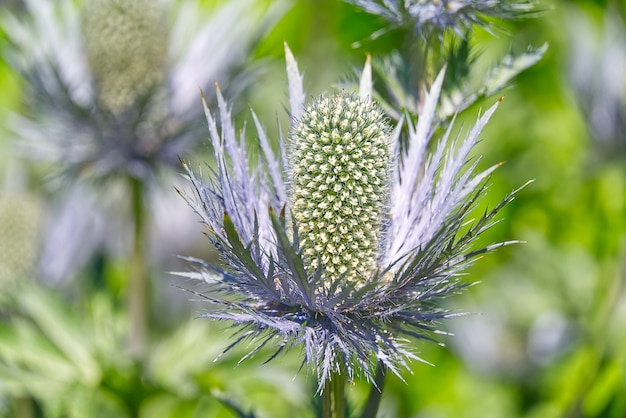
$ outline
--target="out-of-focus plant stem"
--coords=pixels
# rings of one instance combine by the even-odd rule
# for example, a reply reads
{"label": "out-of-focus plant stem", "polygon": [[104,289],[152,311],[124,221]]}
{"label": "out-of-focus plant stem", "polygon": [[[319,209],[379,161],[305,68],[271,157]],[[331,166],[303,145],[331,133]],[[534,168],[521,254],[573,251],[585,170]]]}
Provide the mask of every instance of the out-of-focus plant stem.
{"label": "out-of-focus plant stem", "polygon": [[417,36],[413,35],[408,37],[406,41],[406,45],[402,50],[404,57],[408,60],[410,72],[409,73],[409,88],[418,93],[418,98],[417,109],[422,109],[425,98],[424,95],[426,85],[432,80],[428,79],[433,74],[429,74],[428,61],[430,58],[428,44]]}
{"label": "out-of-focus plant stem", "polygon": [[585,378],[581,379],[575,390],[576,394],[571,397],[566,409],[568,416],[580,415],[586,398],[597,383],[606,359],[610,354],[610,344],[606,337],[606,332],[609,328],[611,320],[615,317],[626,281],[626,253],[622,247],[622,255],[617,268],[606,282],[603,291],[603,295],[594,310],[597,314],[590,333],[579,351],[587,350],[589,354],[583,367]]}
{"label": "out-of-focus plant stem", "polygon": [[24,397],[14,398],[13,404],[14,408],[15,418],[31,418],[35,417],[33,405],[33,401],[29,398]]}
{"label": "out-of-focus plant stem", "polygon": [[148,301],[148,286],[145,247],[145,236],[146,214],[144,206],[144,184],[140,179],[130,178],[131,205],[131,212],[134,224],[133,248],[130,263],[130,272],[127,299],[130,322],[129,337],[129,346],[132,353],[140,358],[147,345]]}
{"label": "out-of-focus plant stem", "polygon": [[369,394],[368,399],[363,412],[360,418],[375,418],[379,408],[385,383],[386,369],[384,365],[379,362],[377,366],[376,375]]}
{"label": "out-of-focus plant stem", "polygon": [[323,418],[346,418],[345,407],[345,376],[340,372],[335,372],[326,380],[323,395]]}

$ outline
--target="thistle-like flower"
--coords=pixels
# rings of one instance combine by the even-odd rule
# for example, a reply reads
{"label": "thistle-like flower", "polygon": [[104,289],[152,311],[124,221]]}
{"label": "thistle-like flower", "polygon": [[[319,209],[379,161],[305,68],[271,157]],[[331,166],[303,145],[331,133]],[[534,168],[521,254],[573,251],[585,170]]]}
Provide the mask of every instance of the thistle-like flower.
{"label": "thistle-like flower", "polygon": [[4,290],[3,294],[8,294],[12,284],[17,281],[30,277],[35,266],[38,253],[38,244],[43,216],[42,217],[41,202],[32,196],[21,194],[11,194],[1,191],[0,196],[0,285]]}
{"label": "thistle-like flower", "polygon": [[[468,155],[497,105],[486,111],[462,140],[449,141],[452,127],[448,127],[431,154],[427,144],[437,136],[435,118],[443,80],[442,71],[428,93],[417,123],[400,121],[393,130],[371,97],[370,70],[366,68],[358,96],[344,92],[320,97],[307,106],[296,62],[286,47],[287,68],[292,125],[288,140],[280,140],[281,158],[276,157],[258,118],[253,114],[261,152],[258,164],[252,166],[242,135],[238,140],[228,107],[218,90],[219,115],[218,120],[205,108],[216,163],[210,182],[205,183],[185,165],[194,193],[182,193],[209,229],[207,234],[224,259],[224,269],[196,260],[198,271],[179,274],[206,282],[207,290],[196,293],[216,306],[203,316],[245,325],[233,345],[248,338],[258,341],[250,356],[272,341],[280,341],[275,355],[288,346],[303,345],[305,361],[316,372],[321,389],[332,374],[341,373],[353,378],[361,373],[373,380],[373,367],[378,361],[397,374],[416,356],[407,338],[430,339],[442,320],[453,315],[438,302],[466,286],[459,279],[460,272],[478,256],[507,242],[472,250],[472,241],[491,225],[494,215],[513,195],[472,223],[467,218],[484,190],[486,179],[496,166],[475,174],[476,162],[468,163]],[[408,124],[408,137],[400,141],[403,122]]]}
{"label": "thistle-like flower", "polygon": [[[84,1],[62,0],[27,0],[23,11],[10,13],[2,9],[0,20],[8,42],[2,53],[24,78],[24,112],[9,119],[15,138],[14,145],[29,158],[52,163],[54,178],[74,186],[47,233],[42,258],[43,275],[56,281],[70,277],[91,254],[108,240],[102,224],[115,225],[119,223],[119,213],[126,208],[133,187],[154,197],[160,190],[153,187],[153,181],[178,166],[178,157],[187,155],[204,135],[197,89],[210,87],[217,81],[236,80],[227,86],[239,89],[250,79],[250,72],[239,71],[248,52],[267,29],[286,9],[282,0],[269,5],[253,0],[245,0],[209,6],[198,1],[162,0],[94,0]],[[105,194],[78,185],[75,180],[109,186]]]}
{"label": "thistle-like flower", "polygon": [[28,114],[12,120],[12,127],[30,157],[55,162],[68,179],[81,178],[100,180],[118,176],[129,176],[143,180],[153,178],[160,168],[178,165],[178,156],[186,153],[196,144],[202,126],[197,123],[197,88],[205,88],[222,79],[244,61],[246,53],[263,32],[285,9],[281,1],[269,7],[247,0],[216,6],[208,17],[198,2],[134,0],[93,0],[84,2],[28,0],[26,14],[3,14],[0,18],[12,48],[6,50],[7,59],[27,81],[25,92]]}
{"label": "thistle-like flower", "polygon": [[607,11],[600,25],[594,25],[593,21],[583,12],[571,6],[567,20],[571,43],[567,70],[588,125],[591,134],[605,154],[611,158],[624,155],[626,148],[626,79],[622,71],[626,66],[626,26],[618,13]]}
{"label": "thistle-like flower", "polygon": [[487,18],[492,17],[508,19],[528,14],[535,9],[535,0],[515,0],[509,1],[491,0],[344,0],[360,7],[369,13],[376,15],[387,21],[389,26],[372,36],[376,37],[387,31],[399,28],[412,30],[415,34],[426,37],[432,34],[442,36],[445,31],[452,30],[463,37],[465,31],[472,25],[480,25],[489,30]]}
{"label": "thistle-like flower", "polygon": [[493,33],[499,19],[515,19],[535,15],[537,11],[536,0],[515,0],[511,1],[481,0],[343,0],[357,6],[369,13],[380,17],[381,26],[368,39],[353,43],[356,47],[387,34],[392,34],[395,47],[374,59],[372,67],[376,75],[376,86],[373,96],[388,114],[397,121],[406,113],[413,117],[417,117],[423,104],[424,87],[431,84],[440,68],[446,66],[448,70],[441,97],[438,118],[443,121],[464,110],[478,100],[500,91],[518,74],[536,63],[546,51],[547,45],[536,48],[529,48],[527,52],[516,55],[506,55],[486,73],[483,67],[475,65],[480,53],[476,50],[473,32],[476,26]]}

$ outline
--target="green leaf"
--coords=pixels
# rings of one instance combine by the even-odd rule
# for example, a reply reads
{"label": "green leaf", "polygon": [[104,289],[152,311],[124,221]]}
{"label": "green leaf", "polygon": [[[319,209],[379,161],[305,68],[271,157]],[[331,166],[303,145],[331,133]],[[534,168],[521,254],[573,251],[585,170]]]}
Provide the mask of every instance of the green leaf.
{"label": "green leaf", "polygon": [[614,397],[623,396],[626,389],[624,370],[624,365],[621,359],[614,359],[600,371],[583,402],[583,409],[585,416],[594,417],[600,416]]}
{"label": "green leaf", "polygon": [[294,249],[291,242],[288,237],[284,227],[284,213],[279,218],[274,211],[270,209],[270,217],[277,237],[278,245],[285,256],[287,262],[294,276],[294,280],[297,286],[301,288],[302,292],[308,299],[306,302],[309,307],[313,307],[314,296],[308,282],[308,276],[301,256]]}
{"label": "green leaf", "polygon": [[89,384],[96,384],[101,376],[101,371],[97,361],[93,358],[89,341],[85,338],[85,334],[78,324],[64,312],[58,302],[39,289],[34,289],[30,292],[23,294],[19,302],[35,323],[49,339],[51,343],[55,345],[77,369],[81,375],[81,380]]}
{"label": "green leaf", "polygon": [[498,92],[508,84],[515,76],[537,63],[544,55],[549,47],[547,43],[540,47],[533,49],[531,48],[526,52],[516,56],[510,55],[505,56],[490,72],[479,93],[484,96],[489,96]]}
{"label": "green leaf", "polygon": [[243,264],[257,279],[265,281],[265,277],[263,273],[252,258],[249,249],[245,248],[241,241],[238,233],[232,220],[228,214],[224,212],[223,227],[227,237],[228,242],[231,246],[232,251]]}

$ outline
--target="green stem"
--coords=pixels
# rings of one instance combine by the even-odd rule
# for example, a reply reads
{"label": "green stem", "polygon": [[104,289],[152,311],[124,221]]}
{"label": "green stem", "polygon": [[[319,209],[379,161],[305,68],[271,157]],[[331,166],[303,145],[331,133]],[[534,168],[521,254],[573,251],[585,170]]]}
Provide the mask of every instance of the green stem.
{"label": "green stem", "polygon": [[18,397],[13,400],[14,405],[14,418],[30,418],[35,417],[33,402],[30,398],[22,397]]}
{"label": "green stem", "polygon": [[130,274],[127,298],[128,310],[130,318],[129,343],[131,352],[135,355],[140,356],[145,349],[147,340],[148,290],[147,272],[145,254],[145,227],[146,221],[144,203],[144,193],[142,180],[131,178],[130,183],[131,191],[132,215],[134,223],[134,231],[132,255],[130,262]]}
{"label": "green stem", "polygon": [[374,381],[370,390],[369,396],[361,418],[375,418],[379,408],[385,383],[386,368],[380,361],[377,365],[376,375],[375,376]]}
{"label": "green stem", "polygon": [[333,372],[330,377],[326,380],[323,395],[323,418],[345,418],[345,377],[339,372]]}
{"label": "green stem", "polygon": [[584,401],[594,387],[594,382],[598,382],[598,377],[603,371],[603,361],[610,353],[610,347],[605,336],[611,321],[616,315],[616,311],[620,306],[620,296],[626,283],[626,256],[622,256],[619,268],[611,275],[612,277],[602,290],[603,294],[598,305],[593,310],[598,313],[587,337],[587,342],[581,346],[580,353],[588,350],[589,354],[584,365],[585,378],[581,379],[575,388],[570,391],[574,394],[568,401],[568,416],[574,416],[579,415]]}

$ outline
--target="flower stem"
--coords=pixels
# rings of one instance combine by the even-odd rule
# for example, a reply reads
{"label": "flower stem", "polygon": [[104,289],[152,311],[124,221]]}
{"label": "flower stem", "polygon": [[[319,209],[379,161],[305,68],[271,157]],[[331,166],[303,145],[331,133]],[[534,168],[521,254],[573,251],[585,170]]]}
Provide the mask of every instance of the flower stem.
{"label": "flower stem", "polygon": [[31,418],[35,417],[35,413],[34,409],[33,402],[30,398],[24,397],[18,397],[13,400],[14,411],[13,412],[15,418]]}
{"label": "flower stem", "polygon": [[323,394],[323,418],[345,418],[345,377],[339,372],[333,372],[326,382]]}
{"label": "flower stem", "polygon": [[382,363],[378,362],[377,367],[376,374],[369,395],[366,405],[362,414],[360,418],[375,418],[380,404],[385,383],[386,367]]}
{"label": "flower stem", "polygon": [[131,352],[137,356],[141,356],[146,346],[147,336],[147,323],[148,303],[147,298],[148,288],[145,253],[145,225],[146,221],[145,216],[143,183],[140,179],[131,178],[130,183],[131,191],[132,215],[134,223],[134,230],[132,256],[130,263],[130,274],[127,298],[129,316],[130,316],[129,344]]}

